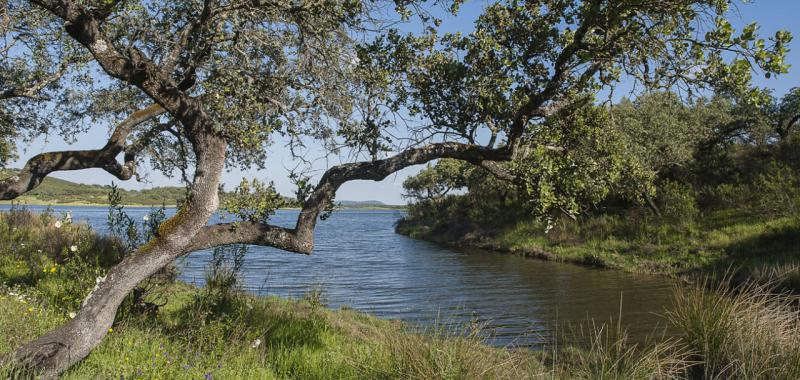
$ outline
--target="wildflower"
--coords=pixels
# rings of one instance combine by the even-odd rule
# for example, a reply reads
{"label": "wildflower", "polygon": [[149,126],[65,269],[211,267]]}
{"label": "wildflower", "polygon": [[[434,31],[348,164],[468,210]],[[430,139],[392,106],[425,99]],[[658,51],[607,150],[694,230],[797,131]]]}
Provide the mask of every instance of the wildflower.
{"label": "wildflower", "polygon": [[144,221],[146,222],[150,220],[150,219],[149,215],[144,215],[143,218]]}
{"label": "wildflower", "polygon": [[54,267],[51,267],[50,272],[51,273],[55,273],[57,270],[56,266],[52,266]]}
{"label": "wildflower", "polygon": [[260,346],[261,342],[261,340],[257,338],[252,344],[251,347],[252,348],[254,349]]}
{"label": "wildflower", "polygon": [[71,245],[70,247],[70,251],[73,252],[77,252],[78,248],[76,245]]}
{"label": "wildflower", "polygon": [[39,249],[38,248],[37,253],[42,253],[42,251],[43,250]]}
{"label": "wildflower", "polygon": [[69,312],[69,314],[68,315],[70,319],[74,319],[76,317],[76,313],[74,312]]}
{"label": "wildflower", "polygon": [[54,227],[57,229],[60,229],[62,225],[62,222],[59,220],[54,223]]}
{"label": "wildflower", "polygon": [[72,216],[71,211],[67,211],[66,215],[65,216],[65,220],[67,223],[71,223],[72,221]]}
{"label": "wildflower", "polygon": [[28,310],[29,313],[33,312],[33,308],[29,307]]}
{"label": "wildflower", "polygon": [[108,331],[108,333],[112,333],[113,332],[113,328],[109,328]]}

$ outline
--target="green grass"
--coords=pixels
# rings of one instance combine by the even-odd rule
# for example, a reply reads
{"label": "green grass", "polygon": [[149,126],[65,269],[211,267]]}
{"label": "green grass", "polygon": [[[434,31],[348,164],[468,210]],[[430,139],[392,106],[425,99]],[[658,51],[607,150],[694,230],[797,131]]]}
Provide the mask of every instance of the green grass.
{"label": "green grass", "polygon": [[[576,328],[543,352],[489,347],[482,342],[479,326],[450,329],[435,327],[421,333],[398,321],[383,320],[346,308],[334,311],[325,307],[318,292],[299,300],[252,296],[232,288],[198,288],[178,282],[164,283],[148,299],[163,304],[156,313],[137,313],[125,302],[108,336],[88,357],[62,375],[66,379],[107,378],[144,379],[520,379],[593,379],[796,378],[800,373],[800,325],[795,298],[774,293],[774,288],[761,285],[736,286],[719,280],[716,288],[701,285],[676,287],[676,307],[666,313],[679,334],[674,337],[654,337],[649,344],[632,344],[618,325],[590,323]],[[56,229],[57,216],[15,210],[0,214],[0,356],[66,322],[102,273],[121,258],[116,239],[96,235],[85,225],[67,223]],[[20,378],[28,375],[12,365],[0,366],[0,378]],[[762,272],[768,283],[778,272]],[[784,267],[784,272],[796,272],[798,267]],[[786,232],[777,224],[774,233]]]}

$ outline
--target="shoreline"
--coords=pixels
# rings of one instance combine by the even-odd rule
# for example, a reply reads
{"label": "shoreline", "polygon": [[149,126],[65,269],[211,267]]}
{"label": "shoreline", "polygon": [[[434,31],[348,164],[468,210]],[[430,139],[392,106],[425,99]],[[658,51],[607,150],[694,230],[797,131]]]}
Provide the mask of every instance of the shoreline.
{"label": "shoreline", "polygon": [[[533,259],[565,263],[590,268],[649,275],[666,276],[684,282],[706,277],[738,283],[753,281],[760,283],[769,283],[782,291],[800,295],[800,273],[796,272],[800,264],[800,258],[796,249],[798,240],[796,233],[800,228],[798,220],[791,218],[780,218],[767,221],[746,221],[714,227],[707,226],[694,238],[668,242],[659,246],[641,242],[611,238],[596,240],[577,240],[568,244],[550,241],[542,232],[523,222],[493,231],[472,230],[468,226],[443,223],[434,227],[418,222],[403,219],[396,224],[395,233],[457,249],[478,249],[501,254],[511,254]],[[769,273],[780,275],[779,279],[770,279]]]}
{"label": "shoreline", "polygon": [[[0,201],[0,205],[6,205],[19,204],[23,206],[40,206],[63,207],[75,206],[78,207],[109,207],[108,203],[73,202],[56,203],[37,200],[28,200],[27,199],[20,201]],[[393,207],[389,206],[385,207],[376,206],[372,207],[350,207],[345,206],[336,210],[361,210],[402,211],[406,210],[406,207]],[[123,204],[124,207],[142,208],[155,207],[159,207],[163,204],[141,204],[134,203],[130,204]],[[282,207],[277,210],[300,210],[300,207]],[[165,208],[173,208],[178,207],[174,204],[165,204]]]}
{"label": "shoreline", "polygon": [[[630,273],[639,273],[625,270],[623,268],[610,265],[601,260],[593,260],[586,258],[577,258],[561,256],[537,246],[531,246],[518,248],[504,246],[485,237],[465,236],[458,238],[446,237],[448,233],[440,234],[433,233],[431,226],[421,226],[400,220],[395,229],[395,233],[414,239],[426,241],[446,247],[456,249],[475,249],[500,254],[508,254],[530,259],[570,264],[586,268],[604,270],[618,270]],[[671,277],[675,275],[665,272],[642,273],[652,275],[663,275]]]}

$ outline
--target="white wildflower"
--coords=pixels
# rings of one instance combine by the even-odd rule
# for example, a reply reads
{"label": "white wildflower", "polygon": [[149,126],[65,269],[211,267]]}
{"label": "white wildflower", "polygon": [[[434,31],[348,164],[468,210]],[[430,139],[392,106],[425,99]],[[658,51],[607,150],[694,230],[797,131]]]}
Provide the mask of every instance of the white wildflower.
{"label": "white wildflower", "polygon": [[70,251],[73,252],[77,252],[78,248],[76,245],[71,245],[70,247]]}
{"label": "white wildflower", "polygon": [[76,313],[74,312],[69,312],[69,314],[68,315],[70,319],[74,319],[76,315]]}
{"label": "white wildflower", "polygon": [[103,277],[97,277],[96,280],[96,284],[98,284],[99,286],[100,283],[105,281],[106,280],[106,276],[101,276]]}
{"label": "white wildflower", "polygon": [[143,219],[145,222],[150,220],[150,219],[149,215],[145,215],[144,214]]}
{"label": "white wildflower", "polygon": [[62,224],[63,223],[59,220],[54,223],[54,227],[57,229],[61,228]]}
{"label": "white wildflower", "polygon": [[545,228],[544,233],[547,234],[551,231],[554,226],[552,218],[550,218],[548,217],[546,221],[547,221],[547,224]]}
{"label": "white wildflower", "polygon": [[252,343],[251,348],[255,349],[256,348],[260,346],[261,342],[261,340],[259,339],[254,339],[256,340]]}

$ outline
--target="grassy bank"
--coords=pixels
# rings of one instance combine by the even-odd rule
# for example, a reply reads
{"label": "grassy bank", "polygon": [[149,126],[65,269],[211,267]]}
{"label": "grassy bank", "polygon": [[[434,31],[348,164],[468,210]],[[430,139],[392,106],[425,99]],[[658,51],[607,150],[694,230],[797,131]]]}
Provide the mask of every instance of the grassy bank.
{"label": "grassy bank", "polygon": [[[770,289],[759,287],[734,291],[696,287],[675,289],[680,308],[668,312],[669,320],[683,332],[676,338],[654,339],[650,345],[631,345],[614,324],[578,326],[551,348],[535,351],[489,347],[482,342],[479,328],[471,325],[457,330],[431,329],[423,334],[400,322],[382,320],[348,309],[332,310],[324,307],[324,296],[314,292],[299,300],[251,296],[235,287],[235,260],[209,269],[205,289],[169,280],[168,270],[148,283],[144,310],[131,299],[125,301],[107,338],[93,353],[63,376],[68,379],[100,378],[151,379],[321,379],[344,378],[407,379],[524,379],[528,378],[583,379],[656,379],[718,377],[776,378],[791,379],[800,375],[800,338],[797,315],[790,298],[773,296]],[[15,210],[0,214],[0,355],[10,353],[15,347],[67,321],[104,271],[124,256],[118,240],[95,235],[87,225],[65,223],[52,215]],[[12,366],[0,367],[0,378],[21,376]]]}
{"label": "grassy bank", "polygon": [[[64,378],[229,379],[311,378],[531,378],[547,371],[540,354],[524,350],[508,350],[486,346],[477,338],[461,331],[431,331],[427,335],[414,332],[401,322],[381,320],[349,309],[331,310],[325,307],[318,293],[296,300],[251,296],[232,286],[221,285],[229,269],[225,263],[209,280],[216,284],[202,289],[178,282],[162,281],[147,291],[149,305],[164,305],[142,313],[128,299],[121,309],[117,321],[102,345],[85,360],[66,374]],[[63,223],[56,216],[16,210],[0,215],[0,355],[9,353],[15,347],[67,321],[100,276],[123,256],[115,239],[96,236],[87,225]]]}
{"label": "grassy bank", "polygon": [[661,220],[640,213],[588,216],[575,221],[565,218],[554,220],[548,229],[547,223],[530,219],[503,224],[498,222],[490,230],[473,224],[446,220],[403,220],[398,223],[397,232],[414,237],[459,247],[476,247],[543,259],[642,273],[655,273],[675,275],[704,275],[724,273],[734,269],[734,279],[762,278],[778,274],[785,286],[800,291],[800,220],[796,217],[782,217],[766,220],[754,218],[751,214],[735,210],[724,210],[714,212],[690,224]]}
{"label": "grassy bank", "polygon": [[[402,324],[382,320],[349,310],[332,311],[312,301],[242,296],[223,313],[204,319],[196,301],[204,292],[185,285],[177,284],[168,289],[169,301],[155,317],[131,317],[117,322],[101,346],[63,377],[69,379],[106,378],[185,379],[366,378],[481,378],[483,374],[490,378],[531,378],[546,371],[534,353],[490,348],[473,339],[442,335],[419,335],[407,332]],[[6,353],[13,347],[65,322],[69,315],[19,288],[0,290],[0,353]]]}

